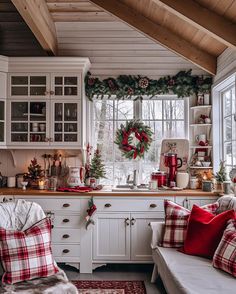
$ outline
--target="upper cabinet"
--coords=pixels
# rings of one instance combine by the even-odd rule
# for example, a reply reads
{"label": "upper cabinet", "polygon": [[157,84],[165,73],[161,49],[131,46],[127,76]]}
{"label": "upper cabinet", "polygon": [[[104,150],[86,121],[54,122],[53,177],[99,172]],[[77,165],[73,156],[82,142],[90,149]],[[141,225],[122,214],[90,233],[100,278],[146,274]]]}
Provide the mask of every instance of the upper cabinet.
{"label": "upper cabinet", "polygon": [[6,131],[4,130],[6,129],[5,126],[5,112],[6,106],[5,106],[6,104],[4,99],[0,99],[0,146],[5,145],[5,139],[6,141],[5,135]]}
{"label": "upper cabinet", "polygon": [[49,75],[41,74],[25,74],[19,73],[21,74],[10,74],[9,77],[9,98],[20,98],[24,97],[24,98],[28,97],[32,99],[34,98],[41,97],[45,97],[49,96],[49,92],[50,84]]}
{"label": "upper cabinet", "polygon": [[6,124],[8,131],[6,141],[6,146],[10,148],[47,148],[52,145],[55,148],[83,148],[86,140],[85,127],[82,125],[86,118],[86,105],[87,101],[84,92],[84,77],[90,65],[88,58],[42,57],[38,58],[9,58],[9,67],[7,96],[6,111],[7,115],[4,114],[3,120],[0,111],[0,145],[1,143],[1,128],[5,129]]}

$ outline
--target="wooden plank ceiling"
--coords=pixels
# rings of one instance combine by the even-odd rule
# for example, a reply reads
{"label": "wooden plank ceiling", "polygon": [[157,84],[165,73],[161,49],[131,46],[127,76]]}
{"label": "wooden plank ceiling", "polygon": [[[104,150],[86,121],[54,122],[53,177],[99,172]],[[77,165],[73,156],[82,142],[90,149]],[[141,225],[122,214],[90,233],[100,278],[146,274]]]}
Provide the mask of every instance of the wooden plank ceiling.
{"label": "wooden plank ceiling", "polygon": [[47,55],[40,45],[36,38],[19,13],[11,2],[11,0],[0,0],[0,55],[13,56],[43,56]]}
{"label": "wooden plank ceiling", "polygon": [[[196,74],[207,72],[215,74],[217,57],[227,48],[236,46],[236,0],[138,0],[56,0],[33,0],[37,11],[47,23],[55,22],[58,55],[77,56],[84,56],[89,57],[92,63],[92,72],[97,75],[139,74],[153,76],[159,76],[167,74],[174,74],[180,70],[192,68]],[[23,12],[19,10],[30,27],[32,26],[25,16],[27,12],[27,1],[23,0],[26,8]],[[42,11],[42,7],[46,8],[43,2],[46,1],[49,13]],[[32,28],[38,40],[42,43],[36,29]],[[16,7],[22,0],[12,0]]]}

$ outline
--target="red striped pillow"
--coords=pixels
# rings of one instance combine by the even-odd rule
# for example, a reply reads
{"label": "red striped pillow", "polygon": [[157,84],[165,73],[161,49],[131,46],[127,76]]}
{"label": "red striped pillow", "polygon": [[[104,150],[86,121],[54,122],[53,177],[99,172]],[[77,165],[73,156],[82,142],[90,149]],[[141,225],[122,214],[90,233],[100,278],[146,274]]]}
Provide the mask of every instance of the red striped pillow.
{"label": "red striped pillow", "polygon": [[2,281],[4,283],[12,284],[23,281],[41,277],[46,277],[54,274],[59,271],[52,256],[51,243],[51,223],[49,219],[45,218],[25,231],[13,231],[0,228],[0,256],[5,273],[3,274]]}
{"label": "red striped pillow", "polygon": [[236,277],[236,220],[230,220],[227,227],[224,232],[223,236],[214,254],[213,259],[213,266],[222,270],[229,273],[235,277]]}
{"label": "red striped pillow", "polygon": [[[165,226],[163,239],[160,245],[160,246],[174,248],[178,248],[183,246],[186,236],[188,222],[190,214],[190,210],[187,209],[169,200],[165,200],[164,202],[165,214]],[[219,207],[219,203],[215,201],[215,203],[208,204],[201,207],[202,208],[214,214],[215,214],[218,207]]]}

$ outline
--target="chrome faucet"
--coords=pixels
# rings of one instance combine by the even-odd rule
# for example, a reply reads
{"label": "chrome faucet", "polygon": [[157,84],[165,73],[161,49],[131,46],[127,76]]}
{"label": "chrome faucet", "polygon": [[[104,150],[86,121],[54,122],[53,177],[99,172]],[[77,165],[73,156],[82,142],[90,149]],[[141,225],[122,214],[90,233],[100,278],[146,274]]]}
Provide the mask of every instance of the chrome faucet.
{"label": "chrome faucet", "polygon": [[126,182],[128,184],[132,184],[132,188],[137,188],[137,170],[134,170],[133,173],[133,178],[134,179],[130,180],[130,175],[128,175]]}

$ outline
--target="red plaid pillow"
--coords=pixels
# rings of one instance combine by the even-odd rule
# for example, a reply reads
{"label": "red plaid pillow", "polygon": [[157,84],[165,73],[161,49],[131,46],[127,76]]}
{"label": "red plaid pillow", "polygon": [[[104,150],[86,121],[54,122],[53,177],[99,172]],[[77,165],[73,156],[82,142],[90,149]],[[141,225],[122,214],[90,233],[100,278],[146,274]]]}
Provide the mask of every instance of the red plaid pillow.
{"label": "red plaid pillow", "polygon": [[[171,201],[167,200],[164,201],[165,215],[165,227],[163,239],[161,244],[160,245],[164,247],[177,248],[182,247],[186,236],[188,220],[190,215],[190,210],[187,209]],[[214,202],[216,203],[208,204],[201,207],[214,214],[215,214],[217,209],[219,206],[218,202]]]}
{"label": "red plaid pillow", "polygon": [[228,225],[218,246],[213,257],[213,266],[222,270],[229,273],[235,277],[236,277],[236,220],[230,220]]}
{"label": "red plaid pillow", "polygon": [[50,276],[59,271],[52,256],[51,245],[51,224],[49,219],[45,218],[25,231],[11,231],[0,228],[0,256],[5,273],[3,274],[2,281],[4,283],[13,284],[21,281],[34,279],[34,278]]}

